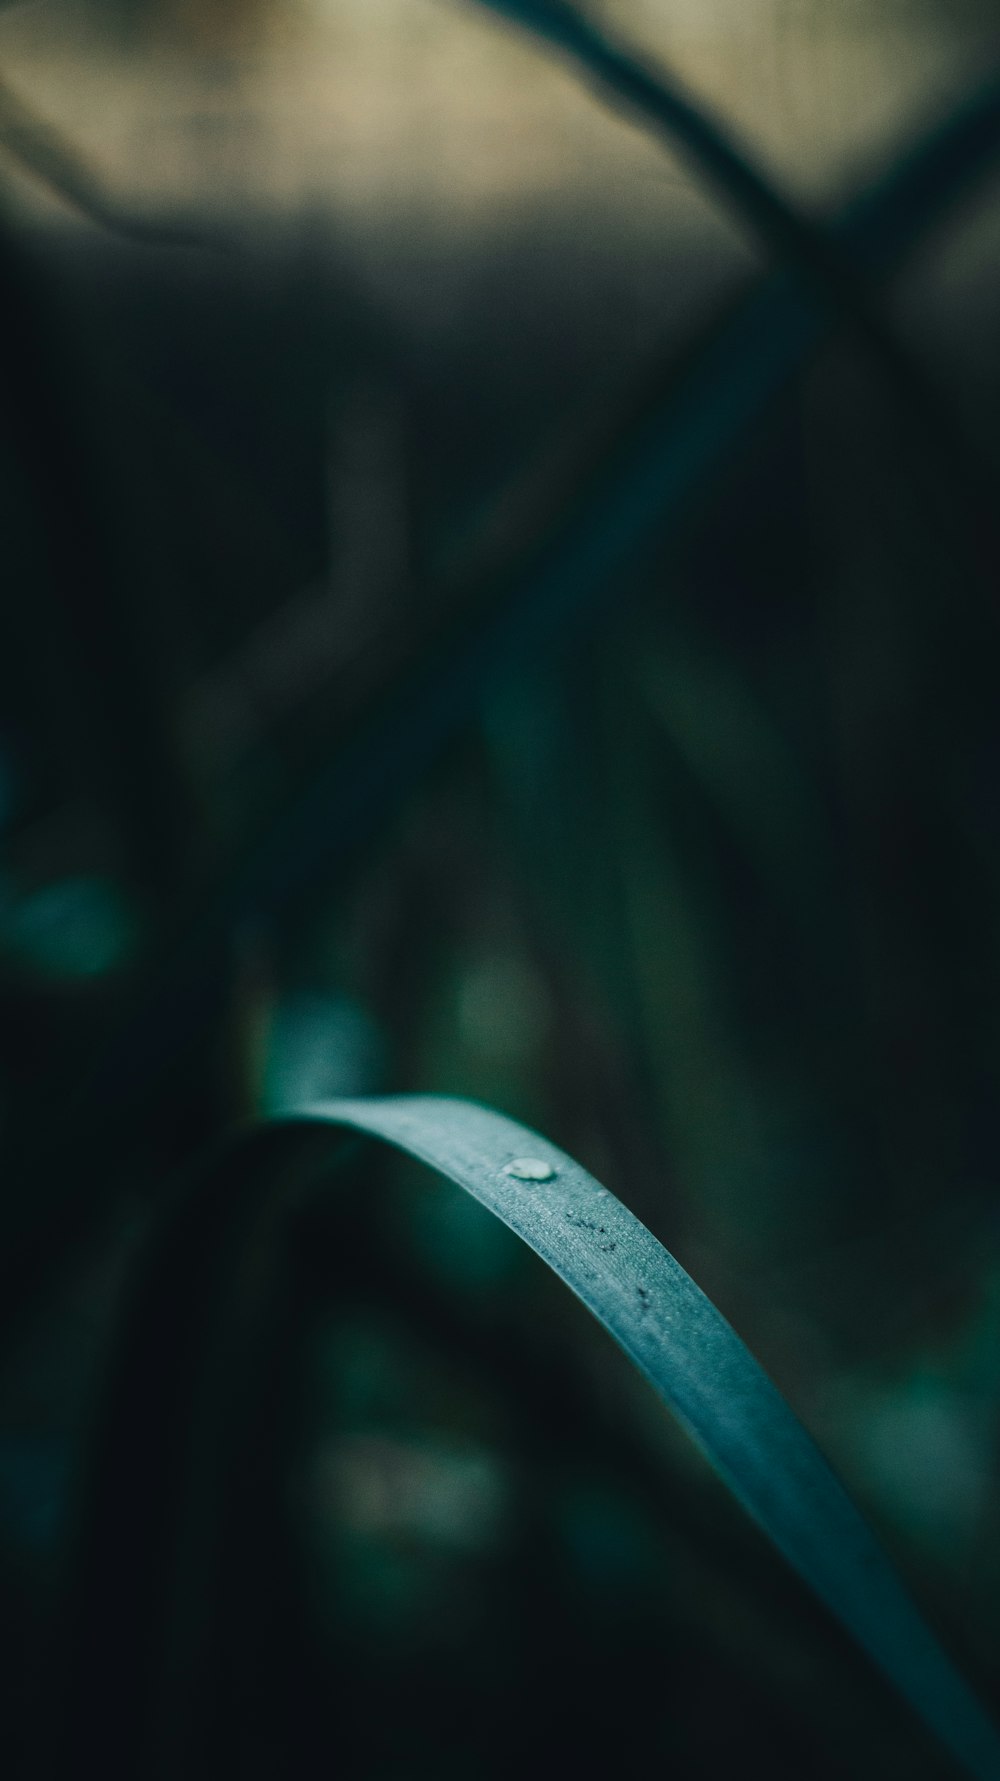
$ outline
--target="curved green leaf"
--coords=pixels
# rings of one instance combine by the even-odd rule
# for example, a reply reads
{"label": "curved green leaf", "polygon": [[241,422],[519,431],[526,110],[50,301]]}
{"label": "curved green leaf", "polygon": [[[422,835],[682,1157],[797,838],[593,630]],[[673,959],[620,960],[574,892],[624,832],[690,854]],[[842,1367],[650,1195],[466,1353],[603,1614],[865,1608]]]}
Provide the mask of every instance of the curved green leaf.
{"label": "curved green leaf", "polygon": [[792,1565],[866,1650],[969,1773],[985,1781],[1000,1778],[1000,1736],[924,1622],[866,1524],[812,1440],[736,1333],[675,1259],[620,1202],[569,1157],[516,1122],[480,1106],[447,1098],[417,1096],[324,1103],[289,1116],[292,1121],[325,1122],[384,1140],[453,1180],[509,1226],[553,1269],[608,1330],[697,1441],[730,1488]]}

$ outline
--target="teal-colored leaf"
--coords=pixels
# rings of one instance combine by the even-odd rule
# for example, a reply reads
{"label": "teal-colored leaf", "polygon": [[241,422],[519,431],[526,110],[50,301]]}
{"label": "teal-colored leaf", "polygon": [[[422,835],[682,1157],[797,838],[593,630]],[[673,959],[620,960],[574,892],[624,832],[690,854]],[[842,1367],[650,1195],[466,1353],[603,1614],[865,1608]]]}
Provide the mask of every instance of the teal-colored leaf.
{"label": "teal-colored leaf", "polygon": [[386,1141],[455,1181],[514,1231],[553,1269],[608,1330],[690,1432],[731,1489],[790,1563],[876,1662],[969,1773],[985,1781],[1000,1778],[1000,1735],[925,1623],[873,1535],[811,1438],[733,1329],[675,1259],[617,1198],[562,1152],[514,1121],[471,1103],[419,1096],[324,1103],[288,1117],[298,1122],[324,1122]]}

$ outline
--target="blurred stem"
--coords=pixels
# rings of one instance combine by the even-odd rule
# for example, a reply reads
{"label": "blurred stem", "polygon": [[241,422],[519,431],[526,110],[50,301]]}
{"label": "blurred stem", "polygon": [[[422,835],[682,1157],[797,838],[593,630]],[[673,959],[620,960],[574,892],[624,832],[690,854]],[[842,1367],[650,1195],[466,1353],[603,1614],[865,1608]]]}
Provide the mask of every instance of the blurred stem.
{"label": "blurred stem", "polygon": [[[25,478],[33,520],[48,558],[45,574],[33,575],[19,596],[33,602],[49,583],[57,592],[48,611],[48,647],[85,690],[75,698],[98,769],[97,779],[132,878],[152,900],[166,897],[177,880],[188,823],[184,777],[173,748],[172,722],[159,662],[151,652],[134,564],[124,561],[111,499],[95,468],[95,451],[81,424],[74,373],[55,344],[56,322],[39,274],[5,228],[0,225],[0,301],[11,347],[2,374],[10,447]],[[61,738],[65,767],[72,774],[80,741],[58,705],[50,712],[52,732]],[[145,497],[141,475],[122,453],[123,482],[114,500],[128,511]]]}
{"label": "blurred stem", "polygon": [[947,489],[955,512],[974,528],[980,570],[993,586],[998,543],[995,480],[943,395],[885,317],[878,302],[859,279],[835,232],[820,227],[769,181],[744,148],[661,68],[651,69],[626,44],[598,26],[580,8],[563,0],[484,0],[488,6],[515,19],[572,60],[585,78],[611,105],[678,147],[778,259],[799,274],[833,319],[845,323],[891,391],[902,415],[911,423]]}
{"label": "blurred stem", "polygon": [[[577,1147],[586,1140],[610,1147],[615,1175],[628,1185],[628,1204],[654,1229],[670,1226],[672,1169],[660,1141],[658,1097],[629,931],[616,804],[620,795],[620,751],[607,741],[602,711],[604,669],[592,652],[581,649],[546,672],[522,673],[486,711],[485,735],[505,823],[512,896],[520,903],[535,964],[553,1000],[555,1041],[550,1053],[557,1101],[564,1109]],[[566,1030],[577,1035],[572,1067],[566,1075],[559,1035]]]}
{"label": "blurred stem", "polygon": [[[504,673],[565,640],[621,594],[620,571],[650,537],[689,516],[692,501],[826,333],[826,321],[780,275],[771,278],[725,316],[684,366],[649,372],[629,423],[615,431],[598,461],[584,471],[568,504],[560,481],[560,510],[537,516],[530,533],[429,606],[453,614],[391,666],[377,694],[353,724],[326,737],[320,761],[299,793],[263,822],[253,843],[178,920],[175,933],[137,994],[133,1009],[60,1119],[28,1137],[16,1165],[23,1186],[10,1215],[0,1276],[0,1323],[9,1330],[101,1216],[116,1187],[116,1170],[134,1142],[137,1120],[159,1104],[193,1037],[216,1022],[227,995],[227,949],[232,931],[256,913],[299,922],[327,893],[331,874],[353,856],[479,708],[486,689]],[[836,229],[872,273],[883,277],[992,162],[1000,146],[1000,91],[992,82],[839,219]]]}

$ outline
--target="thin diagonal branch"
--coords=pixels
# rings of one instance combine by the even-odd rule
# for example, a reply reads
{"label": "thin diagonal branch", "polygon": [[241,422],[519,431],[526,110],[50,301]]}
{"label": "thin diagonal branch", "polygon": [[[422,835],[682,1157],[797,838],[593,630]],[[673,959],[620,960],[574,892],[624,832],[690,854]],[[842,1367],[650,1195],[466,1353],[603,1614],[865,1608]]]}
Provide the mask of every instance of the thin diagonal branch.
{"label": "thin diagonal branch", "polygon": [[[254,918],[298,919],[419,780],[452,737],[473,719],[490,688],[525,657],[559,645],[605,610],[610,591],[622,603],[622,570],[641,548],[685,512],[695,491],[723,465],[790,378],[822,341],[832,321],[786,273],[775,273],[728,313],[680,373],[645,374],[642,409],[581,478],[572,507],[518,545],[505,563],[469,583],[450,631],[409,655],[353,730],[327,739],[322,761],[297,798],[264,823],[251,848],[180,922],[173,943],[140,988],[132,1011],[83,1082],[78,1102],[45,1134],[25,1133],[6,1173],[20,1176],[18,1192],[9,1202],[0,1276],[0,1332],[13,1328],[105,1211],[113,1184],[105,1167],[87,1166],[92,1144],[115,1133],[118,1150],[127,1149],[136,1118],[153,1103],[172,1067],[226,1005],[226,952],[234,932]],[[1000,87],[992,82],[836,222],[835,230],[873,277],[885,277],[1000,154]]]}
{"label": "thin diagonal branch", "polygon": [[813,293],[850,330],[929,449],[958,511],[970,521],[991,581],[996,558],[995,483],[944,398],[880,310],[880,305],[857,276],[842,239],[818,225],[767,179],[750,154],[676,79],[646,65],[626,44],[600,28],[576,5],[566,0],[476,0],[525,27],[570,59],[583,78],[611,105],[679,149],[778,260],[804,277]]}

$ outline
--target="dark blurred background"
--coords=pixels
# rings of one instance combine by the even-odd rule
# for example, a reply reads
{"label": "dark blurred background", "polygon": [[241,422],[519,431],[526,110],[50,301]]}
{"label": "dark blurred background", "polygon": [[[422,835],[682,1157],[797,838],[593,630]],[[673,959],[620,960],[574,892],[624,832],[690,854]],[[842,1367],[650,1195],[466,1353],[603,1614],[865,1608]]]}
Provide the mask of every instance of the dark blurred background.
{"label": "dark blurred background", "polygon": [[[1000,466],[1000,165],[987,127],[961,178],[934,180],[878,297],[916,372],[909,396],[832,316],[822,341],[770,377],[810,296],[771,309],[726,370],[715,347],[774,271],[771,249],[686,157],[607,109],[567,65],[471,0],[40,0],[0,12],[3,597],[0,661],[0,1126],[4,1189],[0,1470],[2,1741],[29,1776],[64,1683],[50,1650],[125,1282],[169,1184],[236,1120],[334,1095],[415,1090],[473,1095],[527,1120],[590,1166],[647,1222],[730,1317],[842,1473],[950,1648],[989,1698],[999,1674],[1000,1202],[1000,742],[994,493]],[[298,1308],[273,1478],[234,1542],[231,1619],[200,1650],[192,1745],[149,1773],[401,1780],[670,1765],[678,1775],[931,1776],[951,1769],[742,1520],[700,1460],[537,1263],[470,1201],[402,1164],[370,1163],[350,1255],[317,1213],[292,1268]],[[689,84],[779,187],[819,219],[833,219],[949,126],[1000,59],[995,8],[984,0],[611,0],[592,11]],[[672,427],[675,482],[604,556],[606,490],[642,481],[630,451],[655,417]],[[730,414],[726,394],[752,372],[767,387]]]}

